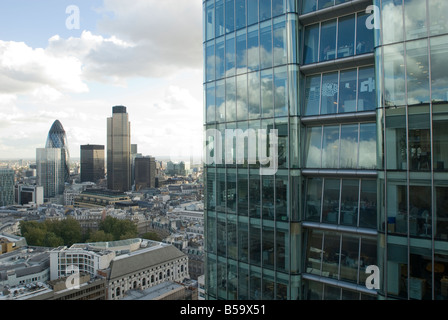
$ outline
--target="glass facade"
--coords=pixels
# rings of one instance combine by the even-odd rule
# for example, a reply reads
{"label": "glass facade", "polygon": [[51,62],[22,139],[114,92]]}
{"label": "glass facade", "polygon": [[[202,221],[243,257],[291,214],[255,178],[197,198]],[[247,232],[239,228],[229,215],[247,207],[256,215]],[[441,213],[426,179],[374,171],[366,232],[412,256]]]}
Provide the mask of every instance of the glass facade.
{"label": "glass facade", "polygon": [[61,148],[36,148],[37,184],[43,187],[44,191],[44,199],[52,198],[63,194],[65,186],[65,168],[63,162],[65,150]]}
{"label": "glass facade", "polygon": [[131,190],[131,154],[130,131],[130,126],[129,117],[124,106],[114,106],[112,117],[107,119],[107,189],[124,192]]}
{"label": "glass facade", "polygon": [[375,1],[381,9],[381,29],[376,38],[377,79],[378,95],[382,109],[378,114],[381,153],[377,164],[383,169],[378,172],[382,203],[379,220],[379,258],[384,261],[381,265],[384,276],[380,297],[391,299],[447,299],[448,253],[448,225],[444,222],[448,213],[446,205],[447,186],[446,163],[443,148],[447,138],[443,125],[448,101],[446,52],[448,40],[446,19],[442,19],[440,13],[448,9],[446,1],[429,0]]}
{"label": "glass facade", "polygon": [[[442,0],[239,0],[204,0],[204,130],[206,134],[204,150],[210,160],[205,164],[206,182],[205,206],[206,232],[206,286],[209,299],[446,299],[448,283],[447,215],[448,178],[447,129],[448,73],[445,55],[448,49],[448,23],[441,12],[447,12],[448,5]],[[368,265],[380,266],[380,289],[367,289]],[[276,170],[270,175],[263,170],[273,165]],[[370,26],[376,13],[380,19]],[[277,136],[262,136],[274,132]]]}
{"label": "glass facade", "polygon": [[62,160],[61,159],[64,172],[64,182],[70,182],[70,165],[69,167],[70,158],[66,133],[62,125],[58,119],[53,124],[49,132],[46,143],[46,148],[59,148],[63,149]]}
{"label": "glass facade", "polygon": [[14,175],[15,175],[14,170],[10,169],[4,169],[0,168],[0,207],[14,205],[14,186],[15,182]]}
{"label": "glass facade", "polygon": [[80,147],[81,163],[81,182],[96,182],[105,177],[105,156],[104,145],[83,145]]}

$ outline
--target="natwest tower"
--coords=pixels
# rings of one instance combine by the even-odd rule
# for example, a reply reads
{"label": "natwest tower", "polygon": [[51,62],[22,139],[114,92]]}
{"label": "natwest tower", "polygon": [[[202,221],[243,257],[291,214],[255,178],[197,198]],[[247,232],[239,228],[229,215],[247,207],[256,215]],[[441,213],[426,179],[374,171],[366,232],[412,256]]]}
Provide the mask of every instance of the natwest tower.
{"label": "natwest tower", "polygon": [[112,117],[107,118],[107,183],[108,189],[125,192],[131,190],[131,173],[130,150],[131,146],[130,139],[130,126],[129,117],[125,106],[114,106]]}

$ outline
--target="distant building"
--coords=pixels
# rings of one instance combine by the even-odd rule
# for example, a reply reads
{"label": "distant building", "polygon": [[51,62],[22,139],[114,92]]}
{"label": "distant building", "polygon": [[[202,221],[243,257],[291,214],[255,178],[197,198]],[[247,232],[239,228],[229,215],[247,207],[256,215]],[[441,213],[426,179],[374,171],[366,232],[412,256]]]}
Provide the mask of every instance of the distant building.
{"label": "distant building", "polygon": [[[44,282],[50,279],[50,260],[48,250],[45,248],[31,248],[25,246],[21,247],[20,242],[25,240],[18,238],[18,242],[14,242],[17,248],[11,252],[0,255],[0,288],[9,287],[21,287],[30,286],[38,283],[39,282]],[[4,239],[6,237],[2,237],[0,234],[0,238]],[[8,236],[8,238],[12,238],[12,236]]]}
{"label": "distant building", "polygon": [[65,169],[63,163],[63,156],[64,150],[61,148],[38,148],[36,151],[37,173],[37,184],[43,187],[44,191],[44,198],[46,199],[55,197],[63,194],[65,185]]}
{"label": "distant building", "polygon": [[106,279],[102,277],[92,277],[88,274],[84,273],[80,273],[77,277],[76,285],[72,285],[70,276],[51,281],[48,282],[48,289],[39,294],[32,294],[24,300],[106,300]]}
{"label": "distant building", "polygon": [[105,175],[105,149],[104,145],[81,145],[81,182],[96,182],[99,180],[104,179]]}
{"label": "distant building", "polygon": [[46,143],[46,148],[58,148],[62,149],[61,158],[63,174],[64,174],[64,182],[69,182],[70,176],[70,168],[69,163],[70,159],[67,140],[66,133],[62,125],[58,119],[53,124],[49,131]]}
{"label": "distant building", "polygon": [[18,185],[15,187],[17,199],[17,204],[22,205],[26,205],[31,204],[40,205],[44,203],[44,189],[42,186],[30,185]]}
{"label": "distant building", "polygon": [[153,300],[157,301],[166,300],[172,301],[179,300],[197,300],[197,288],[184,284],[168,281],[144,290],[139,289],[135,289],[127,291],[123,300],[136,300],[140,301],[145,300]]}
{"label": "distant building", "polygon": [[130,126],[129,117],[125,106],[113,106],[113,115],[107,119],[107,185],[108,189],[123,192],[131,190],[131,154],[130,131]]}
{"label": "distant building", "polygon": [[79,272],[106,278],[107,282],[107,300],[120,300],[124,298],[127,291],[138,289],[144,290],[165,282],[180,282],[189,277],[188,264],[188,257],[173,246],[158,242],[136,238],[119,241],[75,244],[69,248],[65,247],[56,248],[50,252],[51,270],[51,279],[54,280],[66,276],[66,270],[75,269]]}
{"label": "distant building", "polygon": [[155,158],[151,157],[138,157],[134,159],[135,185],[135,190],[138,191],[145,188],[156,188],[155,180],[156,168],[155,162]]}
{"label": "distant building", "polygon": [[0,207],[5,206],[9,206],[14,204],[14,170],[10,169],[0,169]]}
{"label": "distant building", "polygon": [[103,189],[88,189],[75,196],[74,207],[81,208],[92,208],[105,207],[111,205],[113,205],[118,202],[131,202],[130,197],[123,193],[118,191],[114,191]]}

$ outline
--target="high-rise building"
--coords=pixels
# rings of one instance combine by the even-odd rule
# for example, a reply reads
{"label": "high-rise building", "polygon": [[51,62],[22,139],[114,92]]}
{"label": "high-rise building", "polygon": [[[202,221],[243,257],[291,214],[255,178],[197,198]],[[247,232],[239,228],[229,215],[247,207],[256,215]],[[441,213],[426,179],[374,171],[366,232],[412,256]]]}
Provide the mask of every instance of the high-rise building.
{"label": "high-rise building", "polygon": [[50,129],[46,142],[46,148],[59,148],[63,150],[61,159],[64,172],[64,181],[69,183],[70,175],[70,165],[69,167],[70,158],[66,133],[60,121],[56,120]]}
{"label": "high-rise building", "polygon": [[[448,11],[448,1],[432,0],[204,0],[203,4],[204,16],[204,126],[206,134],[205,147],[206,297],[214,299],[448,299],[447,199],[448,193],[446,169],[448,157],[444,147],[447,140],[448,67],[446,55],[448,48],[448,24],[442,15]],[[367,283],[369,266],[377,266],[379,274],[373,287]]]}
{"label": "high-rise building", "polygon": [[136,157],[134,161],[135,179],[135,190],[138,191],[144,188],[155,188],[155,181],[156,169],[155,158],[149,156],[147,157]]}
{"label": "high-rise building", "polygon": [[66,133],[59,120],[56,120],[50,129],[47,138],[45,148],[36,148],[37,184],[44,188],[44,198],[47,199],[56,197],[63,194],[66,182],[69,182],[70,178],[69,159],[70,159],[67,140]]}
{"label": "high-rise building", "polygon": [[123,192],[131,190],[131,159],[130,126],[129,117],[125,106],[114,106],[112,109],[113,112],[112,117],[107,118],[107,185],[108,189]]}
{"label": "high-rise building", "polygon": [[66,173],[64,165],[64,149],[60,148],[38,148],[36,151],[37,177],[37,185],[42,186],[44,190],[44,198],[47,199],[54,198],[63,194],[65,187],[65,173]]}
{"label": "high-rise building", "polygon": [[81,160],[81,182],[96,182],[99,180],[104,179],[105,175],[105,150],[104,145],[82,145],[80,150]]}
{"label": "high-rise building", "polygon": [[378,122],[379,152],[378,167],[378,192],[381,208],[378,212],[378,254],[383,282],[379,293],[381,297],[407,299],[448,299],[448,187],[447,182],[448,148],[448,21],[446,17],[448,1],[422,0],[387,1],[375,2],[381,14],[381,23],[376,33],[375,53],[377,72]]}
{"label": "high-rise building", "polygon": [[6,169],[0,168],[0,207],[13,205],[15,197],[14,196],[14,186],[15,182],[14,177],[15,175],[14,170],[10,169]]}

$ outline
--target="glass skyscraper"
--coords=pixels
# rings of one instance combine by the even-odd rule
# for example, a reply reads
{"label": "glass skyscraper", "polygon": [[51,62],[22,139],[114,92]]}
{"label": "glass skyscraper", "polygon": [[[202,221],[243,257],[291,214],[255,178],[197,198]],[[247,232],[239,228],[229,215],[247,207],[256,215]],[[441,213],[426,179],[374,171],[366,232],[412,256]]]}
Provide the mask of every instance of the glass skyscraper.
{"label": "glass skyscraper", "polygon": [[40,148],[36,149],[37,180],[37,184],[43,187],[44,191],[44,198],[48,199],[57,197],[63,194],[65,187],[65,183],[70,181],[70,174],[69,163],[70,159],[66,134],[65,130],[59,120],[56,120],[50,129],[47,138],[45,148]]}
{"label": "glass skyscraper", "polygon": [[112,117],[107,118],[107,186],[109,190],[124,192],[131,190],[131,154],[130,131],[130,126],[129,117],[125,106],[114,106],[112,109]]}
{"label": "glass skyscraper", "polygon": [[64,181],[69,183],[70,177],[70,165],[69,167],[70,158],[67,139],[66,133],[60,121],[56,120],[50,129],[46,142],[46,148],[59,148],[63,150],[61,162],[63,162],[62,166],[64,171]]}
{"label": "glass skyscraper", "polygon": [[8,169],[0,168],[0,207],[14,205],[14,189],[15,179],[14,174],[15,176],[14,170],[10,169]]}
{"label": "glass skyscraper", "polygon": [[55,198],[63,194],[65,187],[65,178],[64,153],[64,149],[60,148],[36,148],[37,184],[43,187],[44,191],[44,198],[47,200],[51,198]]}
{"label": "glass skyscraper", "polygon": [[105,151],[104,145],[81,145],[80,149],[81,161],[81,182],[97,182],[105,177]]}
{"label": "glass skyscraper", "polygon": [[[448,213],[444,147],[446,143],[444,107],[448,98],[448,78],[443,55],[448,48],[446,19],[442,16],[448,7],[443,0],[298,0],[205,0],[203,4],[204,46],[204,110],[206,191],[205,195],[206,245],[206,296],[211,299],[448,299],[445,277],[448,273],[447,227],[443,220]],[[372,289],[367,284],[367,266],[379,266],[379,286]],[[275,171],[260,171],[274,164]]]}

